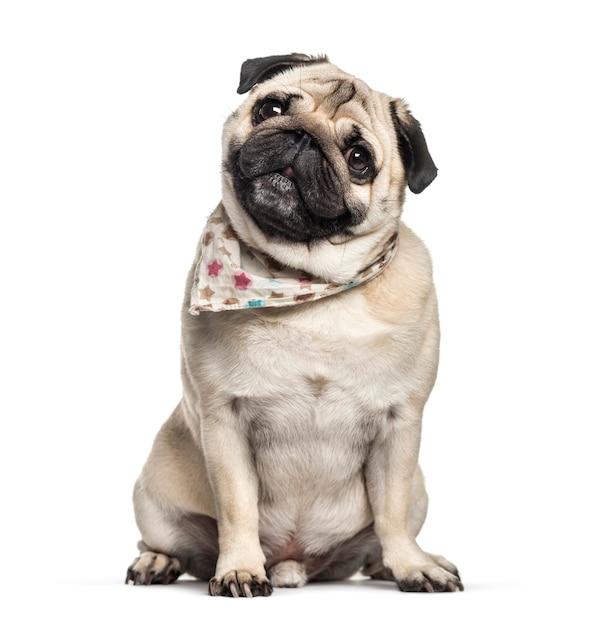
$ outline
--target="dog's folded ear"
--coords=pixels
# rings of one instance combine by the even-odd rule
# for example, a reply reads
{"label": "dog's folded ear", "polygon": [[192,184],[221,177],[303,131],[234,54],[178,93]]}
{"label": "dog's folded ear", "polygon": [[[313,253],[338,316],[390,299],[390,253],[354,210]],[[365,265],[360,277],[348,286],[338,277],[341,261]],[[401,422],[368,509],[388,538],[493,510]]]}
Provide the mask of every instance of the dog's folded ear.
{"label": "dog's folded ear", "polygon": [[256,84],[261,83],[279,73],[296,66],[303,65],[328,62],[328,58],[324,55],[318,56],[310,56],[305,54],[295,53],[285,55],[277,55],[246,60],[242,65],[240,75],[240,83],[236,93],[242,94],[247,92]]}
{"label": "dog's folded ear", "polygon": [[392,100],[389,105],[397,137],[398,146],[402,161],[405,168],[408,186],[413,193],[421,193],[437,176],[437,169],[430,154],[419,122],[410,114],[403,100]]}

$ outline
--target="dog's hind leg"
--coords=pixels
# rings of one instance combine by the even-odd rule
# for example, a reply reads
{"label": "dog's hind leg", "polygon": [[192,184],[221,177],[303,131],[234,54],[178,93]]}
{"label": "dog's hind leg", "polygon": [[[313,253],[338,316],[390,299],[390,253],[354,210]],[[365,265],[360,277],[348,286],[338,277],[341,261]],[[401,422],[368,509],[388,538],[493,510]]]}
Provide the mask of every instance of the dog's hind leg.
{"label": "dog's hind leg", "polygon": [[135,585],[163,583],[169,584],[175,581],[181,574],[186,573],[201,580],[209,580],[214,573],[218,555],[218,534],[215,520],[207,516],[195,514],[181,516],[174,525],[174,529],[165,535],[171,537],[170,541],[155,549],[142,540],[138,544],[140,554],[128,568],[125,583],[131,582]]}
{"label": "dog's hind leg", "polygon": [[181,406],[178,406],[168,421],[164,424],[156,438],[152,450],[134,489],[133,499],[136,521],[140,531],[142,540],[138,545],[141,553],[128,568],[126,581],[136,584],[171,583],[181,574],[186,573],[207,581],[214,575],[218,552],[218,533],[213,511],[211,491],[203,471],[204,463],[201,453],[184,421]]}
{"label": "dog's hind leg", "polygon": [[181,565],[178,559],[149,550],[145,543],[141,540],[138,545],[140,552],[140,556],[136,557],[128,569],[125,581],[126,584],[131,581],[135,585],[146,585],[162,583],[163,584],[169,584],[177,580],[181,573]]}

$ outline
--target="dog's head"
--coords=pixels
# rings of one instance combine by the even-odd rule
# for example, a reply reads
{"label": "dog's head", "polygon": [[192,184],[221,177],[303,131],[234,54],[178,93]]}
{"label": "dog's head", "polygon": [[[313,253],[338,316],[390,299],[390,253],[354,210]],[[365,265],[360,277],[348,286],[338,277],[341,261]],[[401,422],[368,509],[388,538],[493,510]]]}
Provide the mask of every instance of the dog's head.
{"label": "dog's head", "polygon": [[437,173],[418,121],[410,113],[404,101],[372,90],[362,81],[338,69],[325,56],[313,57],[298,54],[249,59],[242,66],[238,93],[251,93],[227,121],[223,133],[223,202],[236,231],[250,245],[268,253],[279,261],[331,280],[343,280],[357,270],[365,257],[397,228],[406,188],[418,194],[431,183]]}

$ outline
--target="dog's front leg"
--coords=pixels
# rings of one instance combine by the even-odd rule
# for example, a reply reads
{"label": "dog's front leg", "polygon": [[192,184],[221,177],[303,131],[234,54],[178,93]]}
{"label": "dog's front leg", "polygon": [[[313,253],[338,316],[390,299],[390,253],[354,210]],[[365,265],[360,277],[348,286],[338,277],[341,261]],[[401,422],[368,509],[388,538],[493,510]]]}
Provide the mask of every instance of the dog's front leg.
{"label": "dog's front leg", "polygon": [[383,565],[389,570],[402,591],[447,591],[464,590],[457,569],[444,558],[426,553],[417,545],[416,538],[425,517],[427,498],[423,485],[423,479],[418,467],[423,403],[415,402],[393,410],[383,429],[373,446],[366,468],[366,478],[370,502],[373,510],[375,531],[381,543]]}
{"label": "dog's front leg", "polygon": [[224,595],[236,597],[268,596],[273,591],[264,567],[265,558],[259,540],[258,481],[246,435],[232,403],[220,407],[206,412],[202,424],[202,438],[208,473],[215,499],[219,539],[219,555],[214,576],[209,583],[210,595]]}

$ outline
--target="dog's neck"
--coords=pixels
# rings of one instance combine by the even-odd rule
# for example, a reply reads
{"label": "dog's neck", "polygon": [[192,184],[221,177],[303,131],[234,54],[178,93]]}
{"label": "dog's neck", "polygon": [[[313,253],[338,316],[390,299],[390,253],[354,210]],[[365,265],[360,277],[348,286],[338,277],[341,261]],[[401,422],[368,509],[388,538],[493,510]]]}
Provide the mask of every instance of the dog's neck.
{"label": "dog's neck", "polygon": [[[309,302],[347,290],[372,279],[383,271],[395,254],[399,238],[397,230],[373,251],[368,260],[349,272],[348,263],[344,264],[347,271],[334,275],[329,271],[320,271],[319,266],[308,270],[292,263],[282,263],[282,256],[278,260],[245,242],[220,204],[210,217],[201,240],[201,253],[196,267],[189,312],[196,315],[203,311],[221,311],[241,309],[287,306]],[[348,244],[339,244],[341,254],[348,253]],[[294,261],[294,255],[288,255]]]}

